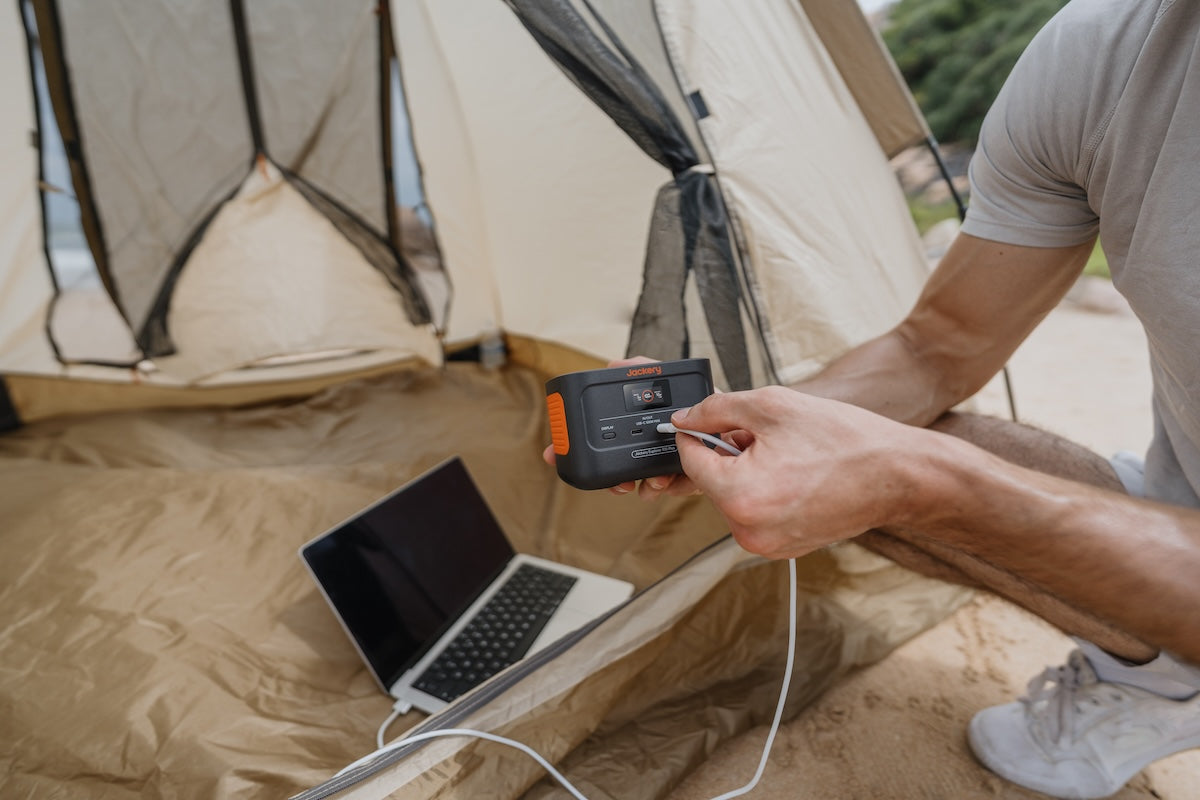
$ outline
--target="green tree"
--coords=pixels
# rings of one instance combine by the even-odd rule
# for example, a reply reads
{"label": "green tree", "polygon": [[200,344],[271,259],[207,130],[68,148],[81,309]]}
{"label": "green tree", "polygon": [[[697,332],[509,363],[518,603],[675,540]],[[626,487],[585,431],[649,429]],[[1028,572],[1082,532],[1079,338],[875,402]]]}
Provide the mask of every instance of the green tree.
{"label": "green tree", "polygon": [[891,9],[889,23],[882,35],[935,135],[941,141],[974,145],[984,116],[1014,64],[1035,34],[1068,0],[1013,0],[999,3],[987,0],[899,0]]}

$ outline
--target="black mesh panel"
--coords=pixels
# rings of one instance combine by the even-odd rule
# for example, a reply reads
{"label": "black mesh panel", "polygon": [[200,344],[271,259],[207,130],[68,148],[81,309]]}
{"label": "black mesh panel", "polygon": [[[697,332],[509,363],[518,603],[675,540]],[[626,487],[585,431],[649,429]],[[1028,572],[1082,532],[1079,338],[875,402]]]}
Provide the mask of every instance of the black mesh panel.
{"label": "black mesh panel", "polygon": [[690,355],[683,301],[687,278],[686,264],[693,271],[708,326],[729,386],[736,389],[749,388],[752,382],[746,355],[746,344],[738,310],[739,288],[730,266],[734,259],[723,206],[711,175],[693,171],[663,187],[657,195],[648,243],[643,288],[632,326],[627,355],[645,355],[662,359],[677,359]]}
{"label": "black mesh panel", "polygon": [[430,311],[422,294],[414,288],[417,284],[417,279],[408,263],[397,255],[396,250],[376,232],[370,229],[356,216],[302,179],[289,175],[292,185],[319,211],[330,220],[343,235],[362,252],[367,261],[381,271],[401,296],[410,320],[424,322],[430,321]]}
{"label": "black mesh panel", "polygon": [[[740,295],[728,216],[712,176],[692,169],[699,164],[700,143],[680,121],[672,106],[686,108],[680,97],[674,105],[667,101],[665,91],[678,95],[678,86],[657,83],[600,13],[585,1],[587,16],[568,0],[507,0],[533,37],[578,87],[603,110],[651,157],[669,169],[676,180],[658,192],[646,255],[643,289],[631,329],[629,352],[667,358],[689,356],[683,290],[693,269],[701,302],[728,383],[733,389],[749,388],[752,382],[741,317]],[[640,38],[644,50],[647,39]]]}
{"label": "black mesh panel", "polygon": [[396,214],[384,157],[391,33],[378,0],[331,4],[315,0],[234,0],[211,4],[73,0],[31,0],[47,40],[49,90],[63,131],[88,241],[104,284],[149,357],[174,351],[166,324],[172,292],[189,256],[223,203],[235,193],[255,162],[256,149],[303,181],[293,181],[398,289],[413,324],[429,323],[429,311],[416,279],[398,254]]}

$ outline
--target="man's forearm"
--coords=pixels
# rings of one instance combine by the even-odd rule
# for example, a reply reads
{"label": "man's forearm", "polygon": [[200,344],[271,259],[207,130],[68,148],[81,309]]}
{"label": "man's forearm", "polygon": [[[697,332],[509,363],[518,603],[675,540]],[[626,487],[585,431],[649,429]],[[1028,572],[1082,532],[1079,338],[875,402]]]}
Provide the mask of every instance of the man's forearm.
{"label": "man's forearm", "polygon": [[929,538],[966,552],[1014,575],[1076,607],[1086,609],[1133,635],[1200,665],[1200,511],[1144,501],[1020,468],[964,443],[939,437],[936,455],[921,462],[921,482],[927,489],[914,517],[904,525]]}
{"label": "man's forearm", "polygon": [[1200,510],[1155,504],[1021,467],[946,433],[899,424],[850,405],[776,387],[714,395],[671,418],[678,427],[728,433],[743,455],[729,458],[684,435],[676,440],[686,475],[721,509],[737,542],[747,550],[771,558],[790,558],[874,530],[894,535],[927,552],[958,552],[1145,644],[1167,649],[1200,665]]}
{"label": "man's forearm", "polygon": [[965,398],[964,390],[925,361],[915,352],[899,329],[895,329],[848,352],[831,363],[817,375],[794,384],[791,388],[813,395],[852,404],[900,422],[923,427],[930,424],[948,409]]}
{"label": "man's forearm", "polygon": [[1015,247],[963,235],[957,238],[933,274],[909,315],[893,330],[842,355],[819,374],[791,387],[807,393],[850,403],[907,424],[925,427],[945,412],[977,391],[1001,368],[1018,345],[1073,284],[1091,251],[1091,243],[1059,248]]}

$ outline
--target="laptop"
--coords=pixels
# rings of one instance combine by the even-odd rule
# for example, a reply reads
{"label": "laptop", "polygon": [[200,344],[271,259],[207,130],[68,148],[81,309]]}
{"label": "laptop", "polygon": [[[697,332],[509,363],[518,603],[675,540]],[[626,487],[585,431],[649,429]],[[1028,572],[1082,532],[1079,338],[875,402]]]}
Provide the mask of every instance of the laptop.
{"label": "laptop", "polygon": [[397,701],[396,707],[405,713],[413,707],[432,714],[504,668],[614,608],[633,594],[629,583],[514,551],[460,459],[454,456],[299,548],[300,556],[379,685]]}

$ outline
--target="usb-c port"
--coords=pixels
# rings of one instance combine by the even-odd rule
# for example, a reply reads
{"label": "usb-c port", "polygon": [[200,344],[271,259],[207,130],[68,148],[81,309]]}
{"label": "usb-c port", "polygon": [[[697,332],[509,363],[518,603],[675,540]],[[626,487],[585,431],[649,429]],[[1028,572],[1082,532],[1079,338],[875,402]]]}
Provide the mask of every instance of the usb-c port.
{"label": "usb-c port", "polygon": [[631,434],[635,436],[640,435],[644,432],[642,428],[634,428],[636,429],[632,429]]}

